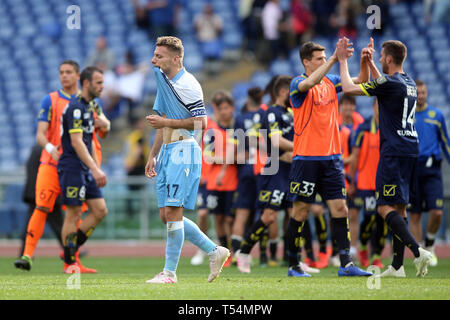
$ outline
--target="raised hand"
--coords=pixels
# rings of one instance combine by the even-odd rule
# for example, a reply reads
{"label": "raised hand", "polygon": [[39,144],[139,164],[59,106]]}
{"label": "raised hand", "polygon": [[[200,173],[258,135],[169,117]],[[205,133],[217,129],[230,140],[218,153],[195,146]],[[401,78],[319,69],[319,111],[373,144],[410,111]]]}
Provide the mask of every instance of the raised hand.
{"label": "raised hand", "polygon": [[375,52],[373,38],[370,38],[370,41],[367,47],[363,48],[361,52],[361,57],[362,59],[373,60],[373,53]]}
{"label": "raised hand", "polygon": [[338,60],[341,61],[346,60],[353,55],[354,49],[350,47],[354,44],[350,42],[348,38],[344,37],[344,38],[339,39],[337,43],[336,48],[335,54],[336,54]]}

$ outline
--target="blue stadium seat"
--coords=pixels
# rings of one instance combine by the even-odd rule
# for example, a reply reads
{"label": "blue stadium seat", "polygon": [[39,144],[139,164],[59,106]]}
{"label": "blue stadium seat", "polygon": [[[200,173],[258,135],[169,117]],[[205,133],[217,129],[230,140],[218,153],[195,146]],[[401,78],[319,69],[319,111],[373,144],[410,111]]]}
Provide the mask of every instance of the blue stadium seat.
{"label": "blue stadium seat", "polygon": [[250,89],[253,85],[249,82],[237,82],[239,83],[235,83],[232,89],[232,97],[233,95],[234,99],[238,99],[243,97],[246,98],[248,89]]}
{"label": "blue stadium seat", "polygon": [[450,61],[442,60],[438,60],[437,63],[437,70],[442,74],[446,73],[450,73]]}
{"label": "blue stadium seat", "polygon": [[406,16],[409,14],[409,9],[407,4],[405,3],[400,2],[395,5],[390,7],[390,15],[393,17],[397,17],[395,18]]}
{"label": "blue stadium seat", "polygon": [[440,38],[442,39],[447,37],[446,31],[444,27],[441,25],[432,24],[426,28],[426,32],[429,37],[432,38]]}
{"label": "blue stadium seat", "polygon": [[272,77],[273,76],[269,73],[264,71],[260,71],[253,73],[253,74],[251,78],[251,83],[256,86],[259,87],[264,90],[264,89],[266,86],[270,81]]}
{"label": "blue stadium seat", "polygon": [[410,50],[408,53],[408,55],[416,61],[418,61],[421,63],[422,61],[430,59],[430,52],[428,49],[424,48],[425,49],[420,49]]}
{"label": "blue stadium seat", "polygon": [[438,62],[441,61],[448,61],[448,60],[450,56],[450,48],[447,48],[443,49],[436,49],[433,53],[434,57]]}
{"label": "blue stadium seat", "polygon": [[447,99],[446,95],[441,93],[442,94],[437,94],[429,95],[427,101],[430,105],[440,108],[441,108],[447,103]]}
{"label": "blue stadium seat", "polygon": [[238,32],[228,32],[223,35],[223,40],[225,48],[230,49],[235,49],[240,48],[242,41],[242,37],[240,33]]}
{"label": "blue stadium seat", "polygon": [[190,54],[185,56],[184,59],[184,64],[186,67],[186,69],[193,73],[200,72],[203,65],[203,60],[201,54],[197,53],[198,54],[194,54],[190,53]]}
{"label": "blue stadium seat", "polygon": [[419,37],[419,35],[418,31],[414,28],[404,28],[399,30],[398,31],[398,35],[401,41],[405,42],[409,42],[409,40]]}
{"label": "blue stadium seat", "polygon": [[277,59],[270,64],[269,71],[270,71],[272,75],[276,75],[280,74],[289,75],[293,74],[293,72],[289,60],[279,59]]}

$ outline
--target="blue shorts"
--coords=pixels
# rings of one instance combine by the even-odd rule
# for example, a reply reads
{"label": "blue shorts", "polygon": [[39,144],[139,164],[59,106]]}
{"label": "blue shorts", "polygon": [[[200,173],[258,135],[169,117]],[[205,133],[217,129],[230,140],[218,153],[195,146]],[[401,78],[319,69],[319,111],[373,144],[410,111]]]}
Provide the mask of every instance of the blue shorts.
{"label": "blue shorts", "polygon": [[344,178],[342,161],[339,159],[331,159],[329,160],[293,160],[289,177],[289,185],[288,200],[292,202],[300,201],[307,203],[312,203],[316,202],[316,193],[320,194],[323,200],[346,199],[346,191]]}
{"label": "blue shorts", "polygon": [[358,209],[362,208],[357,204],[359,203],[355,203],[355,200],[357,199],[353,199],[347,198],[346,202],[347,204],[348,209]]}
{"label": "blue shorts", "polygon": [[408,205],[410,193],[414,190],[416,168],[417,164],[417,158],[409,157],[385,156],[381,154],[376,175],[376,189],[377,205],[392,205],[401,204]]}
{"label": "blue shorts", "polygon": [[58,169],[58,176],[62,194],[62,204],[72,206],[82,206],[83,202],[88,199],[104,198],[100,189],[97,185],[95,180],[90,172],[82,171],[73,171],[62,169]]}
{"label": "blue shorts", "polygon": [[373,190],[357,190],[356,192],[356,196],[354,200],[354,202],[358,207],[363,209],[363,213],[366,215],[376,214],[377,212],[376,192]]}
{"label": "blue shorts", "polygon": [[170,206],[175,207],[183,207],[187,209],[193,210],[195,206],[201,171],[202,161],[202,153],[200,147],[194,139],[188,139],[167,144],[163,144],[157,162],[155,169],[157,176],[156,186],[158,205],[159,208]]}
{"label": "blue shorts", "polygon": [[207,209],[207,202],[208,190],[206,189],[206,185],[199,185],[196,202],[197,210],[206,209]]}
{"label": "blue shorts", "polygon": [[254,210],[255,206],[257,194],[257,176],[244,176],[238,180],[237,196],[236,200],[233,204],[233,208],[245,209]]}
{"label": "blue shorts", "polygon": [[285,165],[280,165],[279,169],[277,174],[273,175],[259,175],[257,179],[258,185],[258,195],[256,204],[256,208],[264,210],[265,208],[269,208],[277,211],[290,208],[292,207],[292,203],[287,200],[287,195],[289,190],[289,186],[287,182],[289,177],[289,166]]}
{"label": "blue shorts", "polygon": [[233,216],[232,206],[233,200],[234,194],[235,196],[235,191],[221,191],[207,190],[207,196],[206,201],[207,207],[212,214],[223,214],[227,216]]}
{"label": "blue shorts", "polygon": [[410,213],[420,213],[435,209],[443,209],[443,187],[441,167],[441,161],[434,160],[430,166],[426,167],[426,162],[417,162],[417,173],[415,176],[415,188],[411,194],[411,206]]}
{"label": "blue shorts", "polygon": [[316,193],[316,195],[313,203],[311,204],[322,205],[324,208],[326,205],[325,201],[324,201],[319,193]]}

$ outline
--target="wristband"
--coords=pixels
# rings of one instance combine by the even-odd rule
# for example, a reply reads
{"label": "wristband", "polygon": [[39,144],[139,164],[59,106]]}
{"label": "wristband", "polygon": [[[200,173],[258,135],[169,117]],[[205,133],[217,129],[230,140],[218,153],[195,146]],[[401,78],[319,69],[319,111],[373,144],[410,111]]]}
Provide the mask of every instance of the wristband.
{"label": "wristband", "polygon": [[53,144],[49,143],[48,142],[45,146],[45,149],[50,155],[51,153],[55,147]]}

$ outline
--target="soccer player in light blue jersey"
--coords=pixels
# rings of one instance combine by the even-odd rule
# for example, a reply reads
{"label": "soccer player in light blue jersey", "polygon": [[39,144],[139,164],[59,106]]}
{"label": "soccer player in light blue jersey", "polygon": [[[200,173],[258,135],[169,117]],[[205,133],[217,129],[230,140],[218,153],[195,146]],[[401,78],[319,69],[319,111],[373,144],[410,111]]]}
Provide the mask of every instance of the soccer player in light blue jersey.
{"label": "soccer player in light blue jersey", "polygon": [[415,116],[415,127],[417,131],[419,139],[419,153],[415,187],[416,187],[411,197],[410,222],[410,229],[416,240],[420,243],[422,240],[421,213],[428,211],[429,215],[427,223],[427,228],[424,242],[426,250],[430,251],[433,256],[429,266],[436,266],[438,262],[434,250],[434,244],[436,236],[441,225],[443,213],[443,185],[441,167],[441,162],[444,155],[449,164],[450,162],[450,147],[444,115],[440,110],[427,104],[427,97],[428,93],[426,83],[420,80],[416,80],[417,92],[417,106]]}
{"label": "soccer player in light blue jersey", "polygon": [[202,160],[202,150],[194,138],[195,130],[202,130],[206,128],[207,121],[206,112],[203,101],[203,93],[200,85],[193,75],[188,72],[183,66],[184,47],[180,39],[170,36],[158,38],[152,61],[157,83],[157,94],[153,110],[158,114],[146,116],[149,125],[158,130],[148,160],[145,171],[146,176],[150,178],[156,177],[157,200],[161,219],[167,226],[167,239],[164,270],[146,283],[177,283],[176,271],[182,247],[185,239],[190,241],[208,254],[210,262],[210,274],[207,281],[212,282],[219,274],[230,253],[228,249],[218,246],[201,231],[196,224],[183,216],[183,208],[194,209],[200,179]]}

